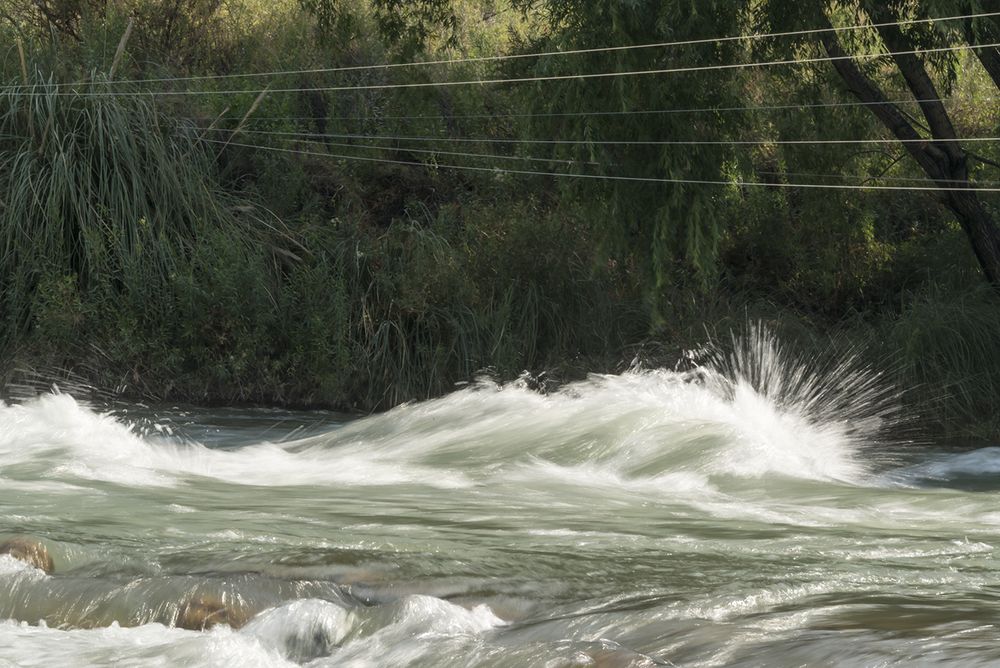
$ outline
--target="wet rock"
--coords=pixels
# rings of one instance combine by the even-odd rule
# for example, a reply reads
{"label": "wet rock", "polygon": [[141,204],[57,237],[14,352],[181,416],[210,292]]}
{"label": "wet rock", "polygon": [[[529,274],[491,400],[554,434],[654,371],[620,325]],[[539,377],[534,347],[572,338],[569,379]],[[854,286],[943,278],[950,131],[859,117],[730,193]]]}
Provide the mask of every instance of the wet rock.
{"label": "wet rock", "polygon": [[189,630],[206,630],[218,625],[224,624],[236,629],[245,625],[250,617],[249,613],[241,607],[226,603],[223,599],[210,595],[203,594],[194,596],[186,601],[180,606],[174,626]]}
{"label": "wet rock", "polygon": [[52,574],[54,570],[54,562],[46,547],[42,542],[35,539],[24,537],[14,537],[0,543],[0,554],[6,554],[43,571],[47,574]]}

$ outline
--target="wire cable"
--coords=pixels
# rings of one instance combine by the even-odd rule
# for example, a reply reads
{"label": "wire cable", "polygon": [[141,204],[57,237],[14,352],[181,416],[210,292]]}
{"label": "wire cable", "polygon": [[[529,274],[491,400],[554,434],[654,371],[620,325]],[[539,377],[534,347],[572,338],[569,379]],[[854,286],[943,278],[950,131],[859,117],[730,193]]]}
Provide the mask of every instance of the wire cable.
{"label": "wire cable", "polygon": [[435,155],[445,155],[457,157],[464,157],[522,161],[554,163],[569,165],[589,165],[596,166],[601,163],[593,161],[580,161],[562,158],[550,158],[526,156],[506,155],[491,153],[460,152],[436,149],[423,149],[401,146],[388,146],[366,145],[321,141],[312,139],[290,138],[283,138],[278,141],[292,142],[296,141],[324,146],[370,150],[394,151]]}
{"label": "wire cable", "polygon": [[[790,177],[816,179],[828,178],[855,179],[863,182],[874,181],[901,182],[899,183],[913,182],[926,183],[930,180],[926,177],[897,177],[882,175],[834,174],[769,171],[760,171],[754,170],[756,174],[763,176]],[[977,186],[1000,186],[1000,181],[990,180],[977,180],[973,182]],[[954,184],[971,182],[967,180],[955,179],[942,179],[936,182]]]}
{"label": "wire cable", "polygon": [[429,164],[416,161],[408,161],[371,157],[306,151],[277,147],[206,139],[202,139],[209,143],[294,154],[377,163],[439,168],[497,174],[508,174],[615,181],[651,183],[748,187],[792,188],[844,190],[897,191],[1000,193],[1000,188],[992,188],[940,186],[894,186],[798,183],[770,183],[743,181],[697,179],[670,179],[666,178],[556,172],[545,172],[504,168],[446,164]]}
{"label": "wire cable", "polygon": [[[724,112],[747,112],[793,110],[851,107],[862,107],[886,104],[919,104],[923,102],[974,102],[971,98],[959,96],[947,96],[939,98],[889,100],[882,102],[847,101],[843,102],[723,107],[713,107],[643,110],[621,110],[533,113],[529,112],[488,114],[484,113],[447,115],[448,119],[460,120],[469,119],[576,117],[689,114]],[[353,116],[252,116],[246,122],[281,121],[302,121],[323,120],[330,121],[373,120],[436,120],[446,117],[442,114],[426,115],[389,115],[373,117]],[[244,116],[220,116],[219,121],[243,121]],[[991,102],[1000,100],[995,97],[985,97],[975,101]]]}
{"label": "wire cable", "polygon": [[[316,144],[327,147],[332,146],[343,148],[421,153],[492,159],[494,158],[572,164],[580,164],[592,166],[601,166],[602,164],[595,161],[579,161],[533,157],[442,151],[434,149],[415,149],[407,147],[389,146],[371,146],[310,140],[302,140],[291,138],[277,140],[291,144],[299,141],[309,144]],[[926,183],[928,177],[896,177],[881,175],[832,174],[768,171],[755,171],[757,175],[819,179],[827,178],[854,179],[861,181],[915,182]],[[978,180],[974,182],[978,186],[1000,186],[1000,181],[984,181]],[[968,180],[950,179],[941,179],[938,183],[968,183]]]}
{"label": "wire cable", "polygon": [[965,45],[901,51],[888,51],[883,53],[834,56],[724,64],[593,73],[450,81],[374,84],[252,89],[201,90],[113,91],[28,92],[22,95],[33,97],[57,96],[94,97],[191,96],[218,95],[272,94],[304,92],[339,92],[369,90],[411,89],[476,85],[511,84],[556,81],[594,79],[672,74],[793,65],[801,65],[849,60],[877,59],[892,56],[940,53],[1000,47],[999,42],[980,45]]}
{"label": "wire cable", "polygon": [[[343,139],[353,139],[367,141],[399,141],[422,142],[477,143],[547,145],[583,145],[664,146],[721,146],[784,145],[855,145],[874,144],[977,143],[1000,142],[1000,137],[977,137],[946,139],[924,138],[915,139],[877,138],[853,139],[783,139],[733,140],[610,140],[588,139],[519,139],[478,137],[474,138],[464,137],[385,136],[373,135],[249,130],[244,128],[238,131],[249,135]],[[237,132],[233,130],[219,128],[194,128],[203,131]]]}
{"label": "wire cable", "polygon": [[[790,37],[845,32],[870,28],[911,25],[979,19],[1000,16],[1000,12],[985,12],[923,19],[909,19],[889,22],[857,24],[848,26],[750,34],[630,45],[517,54],[512,54],[407,62],[276,71],[266,72],[116,80],[101,82],[106,85],[111,85],[226,80],[240,78],[269,77],[309,74],[319,74],[394,69],[399,68],[504,61],[509,60],[615,52],[659,48],[666,48]],[[70,86],[78,84],[64,83],[57,86]]]}

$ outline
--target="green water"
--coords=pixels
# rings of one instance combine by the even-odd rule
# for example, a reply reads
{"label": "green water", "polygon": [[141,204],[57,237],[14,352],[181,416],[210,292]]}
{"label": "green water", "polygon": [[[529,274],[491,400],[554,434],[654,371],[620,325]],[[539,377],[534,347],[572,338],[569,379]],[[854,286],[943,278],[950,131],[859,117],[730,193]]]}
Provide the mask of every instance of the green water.
{"label": "green water", "polygon": [[[335,414],[130,408],[107,414],[60,394],[0,408],[0,536],[27,535],[43,541],[56,563],[51,576],[9,557],[0,557],[0,620],[0,665],[485,666],[770,666],[995,665],[999,663],[1000,447],[960,454],[885,438],[889,412],[864,373],[847,381],[811,376],[764,354],[746,375],[730,369],[705,375],[654,371],[588,379],[545,397],[520,386],[479,385],[437,400],[354,421]],[[176,628],[180,607],[197,596],[224,602],[240,619],[204,631]]]}

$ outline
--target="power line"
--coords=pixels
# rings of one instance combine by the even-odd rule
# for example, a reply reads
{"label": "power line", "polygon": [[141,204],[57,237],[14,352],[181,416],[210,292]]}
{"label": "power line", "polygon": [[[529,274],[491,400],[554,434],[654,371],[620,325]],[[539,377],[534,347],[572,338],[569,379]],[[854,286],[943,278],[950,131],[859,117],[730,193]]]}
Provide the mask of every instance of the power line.
{"label": "power line", "polygon": [[[1000,137],[978,137],[947,139],[921,138],[917,139],[898,139],[876,138],[854,139],[787,139],[729,140],[609,140],[587,139],[532,139],[449,137],[398,136],[272,131],[240,129],[239,132],[251,135],[343,139],[353,139],[367,141],[400,141],[423,142],[474,143],[549,145],[612,145],[635,146],[699,146],[724,145],[744,146],[769,144],[774,145],[834,145],[877,144],[939,143],[983,143],[1000,141]],[[209,130],[227,132],[238,132],[234,130],[215,128],[194,128],[200,130]]]}
{"label": "power line", "polygon": [[548,172],[492,167],[482,167],[463,165],[441,164],[430,165],[416,161],[407,161],[373,157],[316,152],[217,140],[203,139],[203,141],[210,143],[286,153],[375,163],[392,164],[470,171],[498,174],[508,174],[615,181],[674,184],[750,187],[795,188],[845,190],[904,191],[947,192],[951,191],[993,193],[1000,192],[1000,188],[959,187],[943,186],[893,186],[799,183],[772,183],[699,179],[669,179],[665,178],[557,172]]}
{"label": "power line", "polygon": [[594,161],[580,161],[569,159],[495,154],[494,152],[489,154],[470,152],[460,152],[436,149],[420,149],[411,147],[362,145],[332,142],[323,142],[316,140],[293,138],[283,138],[278,141],[292,142],[300,141],[305,143],[366,150],[397,151],[402,152],[461,157],[481,158],[522,161],[554,163],[569,165],[597,165],[601,164]]}
{"label": "power line", "polygon": [[[833,174],[771,171],[760,171],[754,170],[756,174],[763,176],[791,177],[816,179],[827,178],[856,179],[860,181],[883,181],[904,183],[909,182],[927,183],[929,179],[925,177],[897,177],[881,175]],[[977,180],[973,183],[977,186],[1000,186],[1000,181],[988,180]],[[937,182],[954,184],[971,182],[967,180],[955,179],[941,179]]]}
{"label": "power line", "polygon": [[[318,74],[395,69],[400,68],[502,61],[509,60],[602,53],[658,48],[665,48],[789,37],[844,32],[872,28],[968,20],[1000,16],[1000,11],[922,19],[910,19],[888,22],[859,24],[847,26],[752,34],[631,45],[504,55],[379,64],[291,70],[251,73],[134,79],[98,82],[106,85],[181,82],[298,75],[303,74]],[[78,85],[73,83],[63,83],[56,86],[67,86]]]}
{"label": "power line", "polygon": [[802,59],[792,59],[711,65],[593,73],[452,81],[305,87],[250,89],[208,90],[190,90],[70,92],[30,92],[23,95],[32,97],[59,96],[94,97],[136,97],[161,95],[166,96],[239,95],[247,94],[313,92],[337,92],[369,90],[409,89],[477,85],[527,83],[536,82],[611,78],[729,70],[758,67],[769,67],[789,65],[801,65],[848,60],[877,59],[891,56],[939,53],[1000,47],[1000,42],[980,45],[965,45],[901,51],[887,51],[883,53],[817,57]]}
{"label": "power line", "polygon": [[[525,118],[655,115],[711,113],[720,112],[747,112],[816,109],[821,108],[862,107],[886,104],[919,104],[923,102],[983,101],[987,102],[1000,101],[1000,98],[987,97],[976,100],[959,96],[947,96],[939,98],[892,100],[875,102],[853,101],[822,103],[690,108],[643,110],[616,110],[534,113],[530,112],[486,114],[451,114],[446,117],[453,120],[472,119]],[[252,116],[246,122],[277,121],[302,121],[319,120],[336,121],[369,120],[368,117],[356,116]],[[390,115],[373,117],[374,120],[434,120],[443,118],[442,114],[424,115]],[[241,121],[245,118],[241,116],[221,117],[217,120],[232,120]]]}
{"label": "power line", "polygon": [[[473,158],[506,159],[560,163],[569,165],[578,164],[593,166],[603,165],[595,161],[579,161],[507,155],[442,151],[435,149],[416,149],[408,147],[388,146],[366,146],[362,145],[287,138],[278,140],[288,143],[300,142],[345,148],[447,155]],[[894,177],[882,175],[878,176],[870,175],[806,173],[797,172],[755,171],[758,175],[819,179],[824,178],[855,179],[861,181],[876,180],[894,182],[915,182],[926,183],[928,179],[924,177]],[[977,181],[975,186],[1000,186],[1000,181]],[[940,183],[968,183],[968,180],[950,179],[940,179]]]}

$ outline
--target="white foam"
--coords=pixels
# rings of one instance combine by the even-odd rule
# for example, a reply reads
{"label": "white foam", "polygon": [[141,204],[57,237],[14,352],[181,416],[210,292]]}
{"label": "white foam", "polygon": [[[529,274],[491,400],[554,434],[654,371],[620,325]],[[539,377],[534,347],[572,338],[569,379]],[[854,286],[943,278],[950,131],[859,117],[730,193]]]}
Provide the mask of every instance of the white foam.
{"label": "white foam", "polygon": [[80,666],[111,665],[126,667],[153,666],[240,666],[244,668],[283,668],[297,665],[286,660],[273,648],[263,645],[255,638],[235,633],[226,627],[219,627],[208,633],[188,631],[152,624],[131,628],[122,628],[117,625],[91,630],[61,630],[9,622],[0,622],[0,642],[5,658],[17,665],[46,665],[72,667]]}
{"label": "white foam", "polygon": [[626,486],[634,483],[713,494],[716,477],[757,478],[774,475],[813,480],[860,481],[865,470],[856,453],[863,442],[878,436],[880,396],[872,375],[837,365],[834,375],[813,373],[800,362],[786,360],[773,339],[758,333],[736,357],[688,374],[662,370],[593,376],[545,397],[516,384],[501,388],[484,382],[435,401],[402,406],[385,414],[355,421],[329,433],[280,445],[266,442],[235,449],[212,449],[159,436],[140,438],[125,424],[81,406],[67,395],[49,395],[18,406],[0,406],[0,461],[7,465],[26,462],[46,467],[46,477],[106,481],[135,486],[169,486],[199,475],[237,485],[276,486],[316,485],[369,486],[415,484],[454,490],[501,479],[537,462],[540,470],[587,485],[603,480]]}
{"label": "white foam", "polygon": [[507,624],[503,620],[496,616],[488,606],[480,605],[467,609],[435,597],[423,595],[409,595],[387,606],[392,616],[392,622],[417,634],[462,635],[477,635]]}
{"label": "white foam", "polygon": [[422,644],[444,639],[478,638],[487,632],[506,624],[486,604],[467,609],[432,596],[411,595],[383,605],[348,609],[328,601],[313,599],[299,600],[262,612],[238,633],[260,641],[262,646],[274,649],[287,659],[299,662],[307,662],[327,657],[332,665],[362,665],[369,662],[385,665],[385,652],[420,653]]}
{"label": "white foam", "polygon": [[160,439],[143,439],[111,416],[99,414],[79,404],[69,395],[53,394],[19,405],[0,405],[0,462],[5,466],[29,463],[44,467],[43,476],[101,481],[133,486],[174,486],[182,478],[198,476],[218,479],[230,483],[262,486],[327,484],[378,485],[421,483],[443,488],[461,487],[468,484],[461,475],[398,465],[348,453],[343,456],[328,452],[294,452],[289,448],[265,442],[237,450],[210,449],[196,443],[182,443]]}
{"label": "white foam", "polygon": [[15,575],[20,576],[24,576],[41,579],[47,577],[44,571],[24,561],[15,558],[8,554],[0,554],[0,577]]}
{"label": "white foam", "polygon": [[348,666],[394,665],[433,665],[438,662],[428,660],[426,654],[433,653],[437,656],[448,656],[449,652],[443,648],[452,646],[461,654],[482,643],[484,634],[507,624],[486,605],[476,606],[470,610],[431,596],[411,595],[387,604],[358,611],[364,618],[360,623],[361,633],[340,647],[325,665]]}
{"label": "white foam", "polygon": [[314,599],[305,599],[292,602],[263,612],[256,616],[240,633],[257,638],[263,645],[278,649],[286,658],[295,661],[305,661],[332,653],[344,640],[356,625],[357,619],[353,612],[331,602]]}

